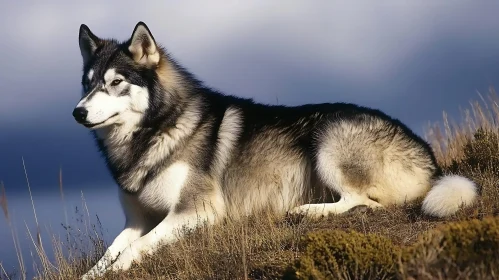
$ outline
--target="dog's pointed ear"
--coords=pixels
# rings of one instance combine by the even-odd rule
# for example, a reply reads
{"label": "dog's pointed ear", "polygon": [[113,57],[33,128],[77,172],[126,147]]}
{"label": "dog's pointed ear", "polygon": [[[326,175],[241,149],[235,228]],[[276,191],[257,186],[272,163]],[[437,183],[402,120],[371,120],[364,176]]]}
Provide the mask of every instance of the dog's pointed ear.
{"label": "dog's pointed ear", "polygon": [[148,66],[154,66],[158,64],[160,60],[160,54],[159,49],[150,31],[144,22],[139,22],[135,27],[130,40],[129,43],[128,49],[132,55],[133,59],[138,63]]}
{"label": "dog's pointed ear", "polygon": [[101,43],[103,41],[91,32],[87,25],[83,24],[81,24],[79,31],[79,45],[84,64],[86,64],[95,53],[96,50],[99,46]]}

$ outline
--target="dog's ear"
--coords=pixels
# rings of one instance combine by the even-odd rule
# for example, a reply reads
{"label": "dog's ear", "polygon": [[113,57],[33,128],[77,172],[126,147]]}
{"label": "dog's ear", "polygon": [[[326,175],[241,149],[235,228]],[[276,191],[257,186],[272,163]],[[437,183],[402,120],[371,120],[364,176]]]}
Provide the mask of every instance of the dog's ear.
{"label": "dog's ear", "polygon": [[88,27],[84,24],[83,23],[80,27],[79,34],[79,45],[84,64],[86,64],[89,60],[95,53],[96,49],[98,48],[102,41],[102,40],[93,34]]}
{"label": "dog's ear", "polygon": [[144,22],[139,22],[135,27],[130,40],[129,43],[128,49],[132,55],[133,58],[137,63],[148,66],[154,66],[158,64],[160,60],[160,55],[158,47],[150,31]]}

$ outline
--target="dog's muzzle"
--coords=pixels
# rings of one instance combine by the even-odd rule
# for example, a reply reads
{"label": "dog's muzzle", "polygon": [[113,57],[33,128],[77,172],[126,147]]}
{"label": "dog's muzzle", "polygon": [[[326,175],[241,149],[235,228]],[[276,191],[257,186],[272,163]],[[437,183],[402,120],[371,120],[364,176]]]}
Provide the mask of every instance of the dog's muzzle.
{"label": "dog's muzzle", "polygon": [[78,123],[85,123],[87,118],[88,112],[84,107],[76,107],[73,111],[73,116]]}

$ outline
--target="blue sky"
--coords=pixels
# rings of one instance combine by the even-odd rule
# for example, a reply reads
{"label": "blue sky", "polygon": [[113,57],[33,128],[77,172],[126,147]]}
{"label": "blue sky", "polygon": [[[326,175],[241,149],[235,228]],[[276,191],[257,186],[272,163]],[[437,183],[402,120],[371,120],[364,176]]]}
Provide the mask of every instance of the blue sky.
{"label": "blue sky", "polygon": [[77,2],[55,1],[12,1],[3,4],[0,13],[0,48],[2,52],[0,71],[0,178],[5,184],[8,194],[26,188],[21,156],[25,160],[33,190],[57,189],[58,169],[62,167],[66,187],[80,190],[113,184],[87,130],[73,122],[71,111],[79,99],[81,62],[77,39],[79,25],[84,22],[99,36],[127,39],[137,21],[146,21],[157,41],[166,47],[177,60],[210,86],[234,95],[253,98],[261,102],[293,105],[320,102],[352,102],[381,109],[407,123],[420,135],[428,122],[440,121],[443,109],[457,117],[458,106],[465,106],[481,92],[499,84],[499,18],[496,14],[499,2],[446,1],[432,2],[385,1],[380,5],[371,1],[351,3],[328,1],[261,1],[151,1],[140,5],[135,1],[81,1]]}

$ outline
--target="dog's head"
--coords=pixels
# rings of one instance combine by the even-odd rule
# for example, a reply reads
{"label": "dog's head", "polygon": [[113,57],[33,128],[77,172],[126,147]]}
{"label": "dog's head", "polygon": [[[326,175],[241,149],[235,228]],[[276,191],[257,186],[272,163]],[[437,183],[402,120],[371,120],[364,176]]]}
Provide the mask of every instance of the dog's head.
{"label": "dog's head", "polygon": [[147,111],[154,107],[162,107],[150,101],[156,97],[152,96],[154,91],[161,91],[162,84],[159,72],[164,71],[166,60],[163,50],[157,45],[149,29],[143,22],[139,22],[134,29],[130,39],[122,43],[108,39],[102,39],[93,34],[87,26],[82,23],[79,33],[79,45],[83,61],[82,86],[83,90],[81,99],[73,111],[73,115],[77,122],[89,128],[95,129],[115,125],[126,124],[137,125],[142,122]]}

